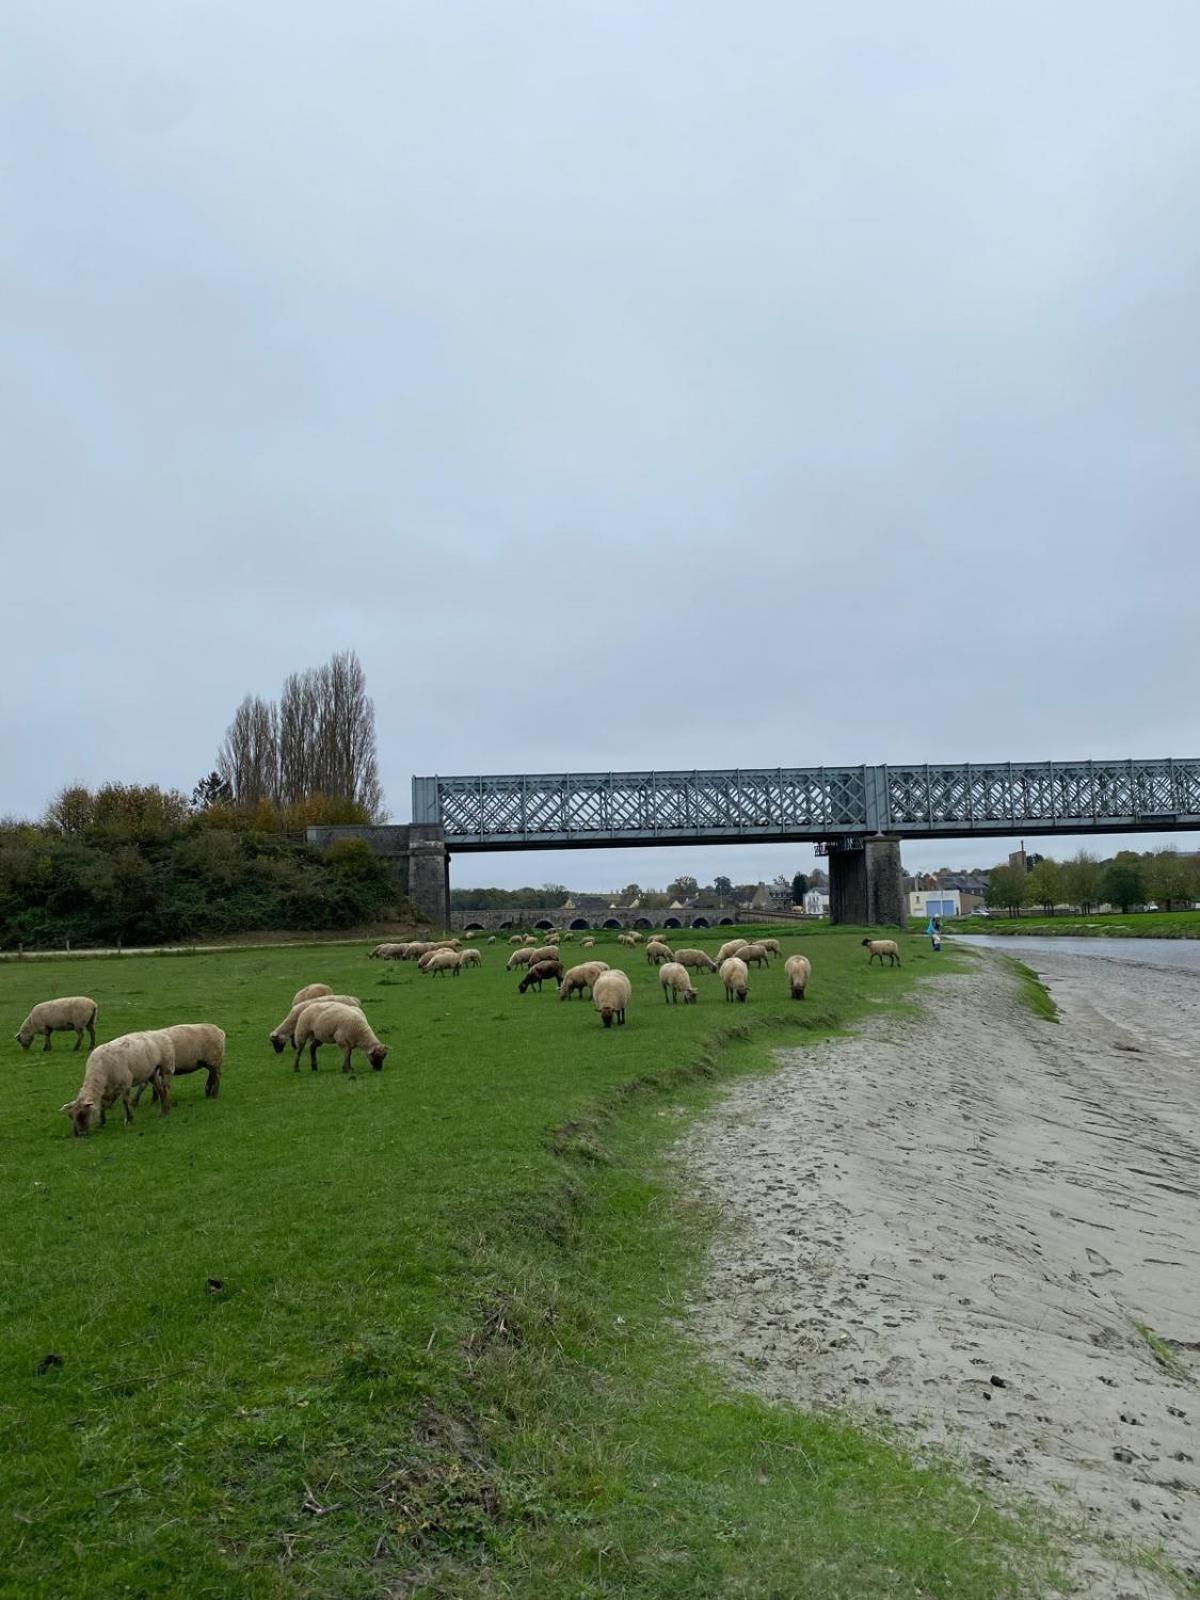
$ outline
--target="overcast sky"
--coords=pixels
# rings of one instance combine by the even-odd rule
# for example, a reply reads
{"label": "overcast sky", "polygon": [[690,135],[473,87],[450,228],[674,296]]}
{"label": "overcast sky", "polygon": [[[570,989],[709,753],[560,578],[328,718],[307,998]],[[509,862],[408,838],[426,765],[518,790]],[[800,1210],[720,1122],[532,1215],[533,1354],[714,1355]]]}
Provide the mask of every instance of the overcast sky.
{"label": "overcast sky", "polygon": [[[408,818],[410,774],[1200,754],[1196,681],[1200,366],[1200,9],[1193,0],[1011,0],[1006,4],[662,0],[341,0],[9,0],[4,9],[0,439],[3,467],[7,669],[0,679],[1,811],[34,814],[64,782],[125,778],[190,788],[209,767],[236,702],[347,645],[359,651],[377,707],[382,774],[393,818]],[[456,867],[456,882],[658,883],[682,868],[752,880],[807,864],[809,848],[481,857]],[[992,842],[907,848],[912,865],[996,860]]]}

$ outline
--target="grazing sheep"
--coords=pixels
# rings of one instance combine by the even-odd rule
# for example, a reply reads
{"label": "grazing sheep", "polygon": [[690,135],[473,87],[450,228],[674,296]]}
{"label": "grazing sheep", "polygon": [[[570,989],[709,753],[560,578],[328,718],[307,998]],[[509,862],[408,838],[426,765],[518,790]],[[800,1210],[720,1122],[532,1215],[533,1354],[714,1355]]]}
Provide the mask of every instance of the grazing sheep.
{"label": "grazing sheep", "polygon": [[575,933],[569,929],[561,933],[561,942],[575,942]]}
{"label": "grazing sheep", "polygon": [[603,972],[608,970],[608,964],[602,961],[592,961],[575,966],[567,970],[559,987],[559,1000],[568,1000],[575,991],[583,998],[585,990],[590,991],[596,978]]}
{"label": "grazing sheep", "polygon": [[631,984],[626,974],[618,969],[610,969],[598,975],[592,986],[593,1003],[606,1029],[611,1027],[614,1020],[621,1026],[625,1023],[625,1014],[631,995]]}
{"label": "grazing sheep", "polygon": [[428,975],[436,975],[451,972],[456,979],[463,965],[463,957],[461,952],[445,949],[431,952],[426,962],[422,962],[422,968]]}
{"label": "grazing sheep", "polygon": [[529,962],[531,966],[536,964],[540,961],[558,959],[559,952],[554,945],[545,945],[530,951]]}
{"label": "grazing sheep", "polygon": [[707,953],[697,949],[685,949],[675,952],[675,961],[687,968],[691,968],[714,973],[718,972],[718,964]]}
{"label": "grazing sheep", "polygon": [[660,967],[660,983],[663,989],[664,1001],[676,1004],[682,995],[685,1004],[695,1004],[698,998],[697,993],[692,985],[687,969],[677,962],[667,962]]}
{"label": "grazing sheep", "polygon": [[788,958],[785,964],[785,972],[789,980],[791,999],[805,1000],[806,996],[806,989],[811,977],[811,964],[807,958],[797,953]]}
{"label": "grazing sheep", "polygon": [[295,1033],[301,1014],[310,1006],[331,1003],[352,1006],[361,1009],[361,1003],[357,997],[346,995],[330,995],[315,1001],[306,1001],[293,1006],[286,1017],[269,1035],[269,1041],[277,1054],[281,1054],[286,1046],[293,1046]]}
{"label": "grazing sheep", "polygon": [[597,942],[594,937],[589,937],[581,940],[581,948],[594,948]]}
{"label": "grazing sheep", "polygon": [[508,943],[512,946],[520,945],[524,942],[521,934],[514,934],[509,938]]}
{"label": "grazing sheep", "polygon": [[532,934],[528,934],[523,937],[523,944],[527,946],[536,946],[538,942],[538,936]]}
{"label": "grazing sheep", "polygon": [[634,946],[643,942],[643,936],[638,930],[630,930],[629,937],[630,941]]}
{"label": "grazing sheep", "polygon": [[532,953],[528,948],[522,947],[511,954],[506,964],[506,970],[510,971],[519,966],[528,965]]}
{"label": "grazing sheep", "polygon": [[482,956],[480,951],[475,948],[469,948],[461,951],[461,967],[482,967]]}
{"label": "grazing sheep", "polygon": [[435,955],[442,953],[433,949],[428,949],[418,959],[418,969],[423,972],[427,970]]}
{"label": "grazing sheep", "polygon": [[126,1125],[133,1121],[130,1093],[134,1086],[152,1082],[160,1102],[160,1115],[168,1115],[170,1107],[170,1083],[174,1068],[174,1048],[165,1030],[150,1030],[124,1035],[94,1049],[89,1060],[82,1085],[74,1100],[60,1108],[71,1117],[74,1136],[85,1137],[98,1119],[102,1126],[106,1120],[106,1111],[119,1099],[123,1102]]}
{"label": "grazing sheep", "polygon": [[757,941],[769,954],[773,954],[778,958],[782,954],[779,942],[773,938],[761,939]]}
{"label": "grazing sheep", "polygon": [[666,944],[658,941],[652,941],[646,945],[646,956],[648,964],[658,966],[674,960],[674,954]]}
{"label": "grazing sheep", "polygon": [[77,1037],[76,1052],[81,1048],[84,1030],[89,1034],[89,1049],[95,1049],[95,1022],[98,1008],[94,1000],[81,996],[70,996],[47,1001],[34,1005],[15,1037],[24,1050],[28,1050],[34,1038],[39,1034],[44,1034],[43,1054],[51,1050],[51,1034],[56,1031],[74,1031]]}
{"label": "grazing sheep", "polygon": [[561,933],[557,930],[552,929],[544,932],[543,937],[544,943],[549,944],[557,944],[561,938]]}
{"label": "grazing sheep", "polygon": [[900,952],[896,941],[888,939],[878,940],[864,938],[861,942],[863,947],[868,948],[869,952],[868,965],[878,956],[882,968],[884,956],[889,957],[889,965],[893,966],[901,964]]}
{"label": "grazing sheep", "polygon": [[411,941],[400,947],[398,959],[406,961],[413,960],[418,960],[432,947],[424,941]]}
{"label": "grazing sheep", "polygon": [[297,991],[293,998],[293,1005],[301,1004],[305,1001],[327,996],[333,993],[332,987],[326,984],[317,983],[306,986]]}
{"label": "grazing sheep", "polygon": [[317,1051],[322,1044],[336,1044],[343,1052],[343,1073],[351,1073],[351,1057],[355,1048],[366,1054],[375,1072],[382,1069],[388,1050],[375,1035],[362,1012],[356,1008],[332,1003],[306,1008],[297,1026],[294,1070],[299,1072],[299,1061],[305,1045],[309,1045],[311,1070],[317,1072]]}
{"label": "grazing sheep", "polygon": [[723,944],[718,952],[717,959],[718,967],[724,963],[728,958],[734,955],[750,941],[738,937]]}
{"label": "grazing sheep", "polygon": [[726,959],[720,966],[720,977],[725,989],[726,1000],[743,1002],[747,999],[748,983],[748,969],[746,963],[735,955]]}
{"label": "grazing sheep", "polygon": [[755,942],[741,947],[736,954],[748,967],[752,962],[759,966],[769,966],[769,959],[765,948],[759,943]]}
{"label": "grazing sheep", "polygon": [[[201,1070],[207,1071],[205,1095],[210,1098],[218,1097],[226,1045],[226,1036],[223,1030],[212,1024],[195,1023],[173,1025],[161,1030],[171,1039],[174,1052],[173,1076],[177,1077]],[[146,1084],[140,1083],[133,1100],[134,1107],[138,1106]]]}
{"label": "grazing sheep", "polygon": [[404,959],[403,952],[407,949],[407,945],[403,943],[385,942],[376,946],[368,955],[368,959]]}
{"label": "grazing sheep", "polygon": [[623,932],[617,935],[617,943],[623,946],[633,946],[637,942],[632,934]]}
{"label": "grazing sheep", "polygon": [[495,934],[488,936],[487,943],[489,946],[497,944],[497,938]]}
{"label": "grazing sheep", "polygon": [[540,994],[543,982],[552,980],[557,985],[563,978],[563,968],[561,962],[556,959],[544,959],[536,963],[531,963],[528,971],[519,984],[519,992],[523,994],[531,987],[535,987]]}

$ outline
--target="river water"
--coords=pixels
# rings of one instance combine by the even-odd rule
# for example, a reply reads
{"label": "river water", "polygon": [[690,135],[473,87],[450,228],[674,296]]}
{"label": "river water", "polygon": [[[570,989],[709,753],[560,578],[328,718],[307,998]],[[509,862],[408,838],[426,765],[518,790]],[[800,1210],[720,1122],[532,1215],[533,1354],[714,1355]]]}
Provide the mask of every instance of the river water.
{"label": "river water", "polygon": [[1062,937],[963,935],[952,933],[946,943],[961,938],[964,943],[989,947],[1017,956],[1023,953],[1049,955],[1076,955],[1145,967],[1163,968],[1200,975],[1200,940],[1183,940],[1106,937]]}

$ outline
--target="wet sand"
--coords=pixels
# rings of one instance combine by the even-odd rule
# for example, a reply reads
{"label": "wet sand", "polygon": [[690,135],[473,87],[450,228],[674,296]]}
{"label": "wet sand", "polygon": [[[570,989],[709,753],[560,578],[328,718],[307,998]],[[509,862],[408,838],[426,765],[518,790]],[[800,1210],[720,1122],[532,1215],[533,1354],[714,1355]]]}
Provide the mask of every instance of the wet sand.
{"label": "wet sand", "polygon": [[[692,1312],[693,1327],[741,1387],[807,1407],[836,1407],[901,1426],[917,1448],[944,1447],[1000,1493],[1030,1493],[1079,1528],[1076,1568],[1085,1593],[1100,1600],[1169,1596],[1174,1588],[1121,1559],[1125,1545],[1159,1550],[1179,1571],[1200,1575],[1200,1055],[1200,981],[1193,975],[1051,953],[1035,959],[1063,1013],[1060,1026],[1031,1016],[1003,959],[981,952],[974,974],[928,981],[917,1018],[877,1017],[853,1037],[781,1054],[778,1073],[739,1085],[688,1139],[681,1153],[693,1180],[721,1206],[730,1223],[713,1247],[705,1296]],[[1138,1323],[1159,1335],[1184,1375],[1175,1377],[1157,1361]]]}

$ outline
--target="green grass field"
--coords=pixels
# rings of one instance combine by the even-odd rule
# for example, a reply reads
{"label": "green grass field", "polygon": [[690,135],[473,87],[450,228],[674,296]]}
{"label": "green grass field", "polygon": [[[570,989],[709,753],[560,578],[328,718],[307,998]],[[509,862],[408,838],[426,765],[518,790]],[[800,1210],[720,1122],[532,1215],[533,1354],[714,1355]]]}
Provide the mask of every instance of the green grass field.
{"label": "green grass field", "polygon": [[[977,1597],[1039,1592],[1049,1547],[1036,1525],[995,1512],[947,1468],[917,1465],[886,1439],[731,1393],[688,1342],[678,1316],[698,1278],[709,1220],[675,1190],[667,1151],[686,1121],[737,1075],[766,1069],[771,1045],[815,1039],[889,999],[906,1004],[921,973],[955,966],[910,937],[903,969],[869,969],[855,933],[821,937],[808,1002],[791,1003],[780,964],[752,974],[749,1004],[727,1005],[716,977],[698,977],[699,1005],[666,1007],[643,953],[604,939],[598,954],[629,971],[635,990],[626,1028],[604,1031],[589,1004],[517,992],[504,944],[486,947],[484,970],[431,980],[408,964],[367,962],[365,945],[0,966],[4,1026],[0,1179],[4,1342],[0,1358],[0,1593],[4,1596],[438,1597],[922,1596]],[[60,1034],[52,1054],[22,1053],[12,1037],[29,1003],[56,993],[88,993],[100,1003],[99,1037],[180,1020],[216,1020],[230,1035],[221,1098],[205,1100],[202,1073],[178,1081],[167,1119],[144,1101],[130,1130],[116,1113],[87,1140],[75,1140],[59,1107],[76,1093],[85,1058]],[[266,1038],[300,985],[319,980],[359,995],[391,1053],[383,1072],[344,1077],[332,1055],[315,1075],[270,1052]],[[728,929],[688,940],[715,951]]]}

